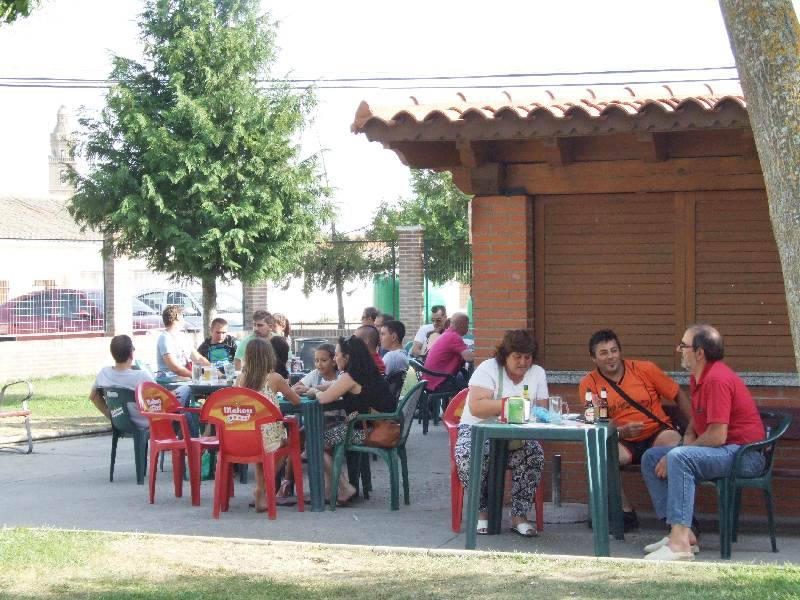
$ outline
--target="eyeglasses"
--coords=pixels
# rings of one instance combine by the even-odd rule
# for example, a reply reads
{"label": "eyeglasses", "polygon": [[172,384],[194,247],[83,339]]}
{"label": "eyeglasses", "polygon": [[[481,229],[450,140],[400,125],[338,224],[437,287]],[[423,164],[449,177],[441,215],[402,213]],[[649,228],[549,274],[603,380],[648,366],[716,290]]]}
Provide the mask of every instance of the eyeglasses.
{"label": "eyeglasses", "polygon": [[690,344],[685,344],[682,340],[677,344],[677,349],[680,351],[687,349],[691,349],[694,347]]}

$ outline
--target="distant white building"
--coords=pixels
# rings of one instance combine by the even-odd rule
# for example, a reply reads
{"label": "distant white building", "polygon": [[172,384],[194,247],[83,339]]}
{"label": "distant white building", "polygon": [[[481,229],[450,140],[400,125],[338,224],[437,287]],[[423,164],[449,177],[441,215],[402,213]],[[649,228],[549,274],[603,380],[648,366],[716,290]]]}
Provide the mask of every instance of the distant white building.
{"label": "distant white building", "polygon": [[101,256],[102,238],[90,229],[83,233],[66,210],[66,203],[75,191],[68,177],[69,169],[75,165],[71,153],[74,141],[70,131],[67,109],[62,105],[58,110],[56,124],[50,136],[49,175],[49,196],[0,195],[0,253],[5,258],[0,265],[0,303],[31,290],[56,287],[101,289],[103,285],[102,260]]}

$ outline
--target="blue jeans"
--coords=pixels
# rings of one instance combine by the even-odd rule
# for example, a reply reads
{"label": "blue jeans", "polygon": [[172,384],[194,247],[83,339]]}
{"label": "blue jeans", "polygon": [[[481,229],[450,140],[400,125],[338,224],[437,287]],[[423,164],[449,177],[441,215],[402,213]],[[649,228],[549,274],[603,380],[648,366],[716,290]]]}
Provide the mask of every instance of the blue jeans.
{"label": "blue jeans", "polygon": [[[192,399],[192,392],[189,385],[183,385],[173,390],[173,392],[181,406],[185,407]],[[198,436],[200,429],[199,416],[195,414],[187,414],[187,422],[191,436],[194,437]]]}
{"label": "blue jeans", "polygon": [[[714,448],[697,446],[653,447],[646,451],[641,460],[642,474],[649,491],[657,516],[671,525],[691,526],[693,515],[696,483],[726,476],[730,473],[735,453],[741,446],[734,444]],[[742,465],[743,475],[754,476],[760,473],[764,465],[763,455],[756,452],[749,452]],[[667,455],[667,479],[661,479],[656,476],[655,467],[661,458]]]}

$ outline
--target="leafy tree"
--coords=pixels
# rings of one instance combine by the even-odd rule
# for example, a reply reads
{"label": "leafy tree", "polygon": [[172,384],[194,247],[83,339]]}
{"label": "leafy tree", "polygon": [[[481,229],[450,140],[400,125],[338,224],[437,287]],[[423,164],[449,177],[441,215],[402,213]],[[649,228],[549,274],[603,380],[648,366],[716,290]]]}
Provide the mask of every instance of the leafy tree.
{"label": "leafy tree", "polygon": [[459,190],[454,184],[450,173],[424,170],[411,170],[410,182],[413,194],[410,198],[401,199],[395,207],[386,203],[380,204],[370,230],[370,236],[376,239],[397,240],[395,228],[399,226],[421,225],[425,227],[425,236],[429,243],[428,272],[429,278],[436,283],[442,283],[457,278],[469,284],[469,276],[464,276],[463,262],[469,259],[468,245],[469,237],[468,209],[470,197]]}
{"label": "leafy tree", "polygon": [[110,79],[117,81],[107,95],[106,106],[98,119],[81,118],[84,134],[83,149],[91,164],[87,177],[74,174],[77,190],[69,210],[81,225],[93,227],[114,240],[114,253],[144,258],[152,269],[172,274],[175,279],[197,277],[202,280],[205,330],[216,306],[216,279],[239,279],[248,284],[282,276],[293,269],[318,235],[318,224],[329,215],[314,159],[300,160],[295,139],[313,105],[312,93],[294,94],[283,84],[260,90],[257,79],[272,79],[268,73],[275,60],[275,26],[258,13],[259,0],[147,0],[139,21],[145,59],[143,63],[116,56]]}
{"label": "leafy tree", "polygon": [[800,372],[800,226],[800,112],[800,26],[791,0],[772,0],[768,2],[753,2],[749,0],[719,0],[747,102],[748,113],[764,175],[772,226],[782,265],[786,297],[797,367]]}
{"label": "leafy tree", "polygon": [[34,8],[39,4],[39,0],[0,0],[0,24],[14,22],[19,17],[26,17],[30,15]]}
{"label": "leafy tree", "polygon": [[385,272],[391,269],[391,256],[384,243],[350,239],[334,231],[329,240],[320,241],[306,256],[302,262],[303,267],[294,274],[303,278],[303,291],[307,296],[314,288],[327,292],[335,292],[337,300],[338,320],[338,328],[345,328],[344,305],[344,287],[346,283],[359,280],[367,281],[375,274]]}

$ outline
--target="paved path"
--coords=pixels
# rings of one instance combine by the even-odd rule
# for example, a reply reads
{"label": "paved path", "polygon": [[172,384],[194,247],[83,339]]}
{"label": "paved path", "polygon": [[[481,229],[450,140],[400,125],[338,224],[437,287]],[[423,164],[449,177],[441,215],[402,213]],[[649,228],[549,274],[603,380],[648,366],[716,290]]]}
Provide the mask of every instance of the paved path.
{"label": "paved path", "polygon": [[[394,512],[389,510],[387,474],[383,462],[373,462],[373,493],[368,501],[324,513],[298,513],[295,507],[279,507],[275,522],[247,507],[253,486],[237,484],[230,511],[217,520],[211,518],[212,482],[202,482],[202,507],[191,507],[187,481],[182,499],[173,497],[170,468],[159,474],[155,505],[147,503],[147,486],[136,486],[131,440],[120,440],[114,483],[108,481],[110,435],[36,443],[33,455],[0,454],[0,525],[184,534],[330,543],[354,543],[370,545],[464,549],[464,534],[454,534],[450,528],[449,471],[446,431],[437,426],[425,437],[416,425],[408,442],[411,479],[411,505]],[[500,536],[479,536],[478,549],[535,552],[544,554],[585,555],[592,553],[592,534],[585,524],[548,525],[537,539],[524,539],[509,532],[507,525]],[[800,536],[780,534],[778,555],[770,552],[765,526],[756,533],[743,535],[732,550],[735,561],[800,562]],[[627,536],[624,542],[611,540],[611,556],[641,558],[641,546],[658,538],[662,530],[645,529]],[[718,537],[710,521],[699,560],[719,560]]]}

